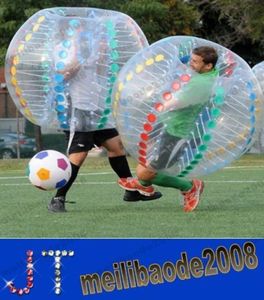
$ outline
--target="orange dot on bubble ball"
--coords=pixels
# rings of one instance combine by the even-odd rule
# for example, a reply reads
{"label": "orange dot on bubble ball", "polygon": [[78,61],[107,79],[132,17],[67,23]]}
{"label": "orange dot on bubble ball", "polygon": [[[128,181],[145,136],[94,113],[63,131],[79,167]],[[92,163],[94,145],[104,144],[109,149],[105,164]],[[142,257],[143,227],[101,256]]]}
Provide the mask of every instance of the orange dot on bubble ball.
{"label": "orange dot on bubble ball", "polygon": [[174,81],[172,84],[172,89],[176,91],[178,91],[181,87],[181,85],[179,81]]}
{"label": "orange dot on bubble ball", "polygon": [[21,106],[25,108],[27,106],[27,102],[24,98],[20,98],[19,101],[21,105]]}
{"label": "orange dot on bubble ball", "polygon": [[147,148],[147,146],[144,142],[140,142],[139,145],[140,148],[145,149]]}
{"label": "orange dot on bubble ball", "polygon": [[147,118],[149,122],[153,122],[152,123],[156,121],[157,118],[156,115],[152,114],[148,114]]}
{"label": "orange dot on bubble ball", "polygon": [[149,138],[148,134],[144,133],[143,132],[140,136],[142,140],[147,141]]}
{"label": "orange dot on bubble ball", "polygon": [[150,131],[154,128],[150,125],[152,124],[146,123],[145,123],[143,127],[145,129],[143,130]]}
{"label": "orange dot on bubble ball", "polygon": [[145,151],[141,149],[137,152],[142,156],[146,156],[146,151]]}
{"label": "orange dot on bubble ball", "polygon": [[22,90],[18,87],[16,87],[15,92],[18,97],[20,97],[22,93]]}
{"label": "orange dot on bubble ball", "polygon": [[161,103],[156,103],[154,106],[157,111],[161,112],[164,108],[163,104]]}
{"label": "orange dot on bubble ball", "polygon": [[172,99],[172,95],[171,92],[165,92],[163,95],[163,99],[167,101]]}
{"label": "orange dot on bubble ball", "polygon": [[180,81],[187,82],[190,80],[190,76],[187,74],[182,74],[184,75],[181,75],[180,79],[182,80]]}

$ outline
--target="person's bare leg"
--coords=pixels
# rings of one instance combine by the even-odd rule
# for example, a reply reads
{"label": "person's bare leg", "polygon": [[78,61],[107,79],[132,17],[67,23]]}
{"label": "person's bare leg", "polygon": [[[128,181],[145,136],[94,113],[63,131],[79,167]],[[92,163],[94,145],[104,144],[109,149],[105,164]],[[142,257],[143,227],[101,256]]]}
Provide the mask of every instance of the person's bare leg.
{"label": "person's bare leg", "polygon": [[122,142],[120,138],[120,136],[116,136],[112,138],[107,140],[101,145],[107,150],[107,154],[109,158],[112,157],[124,156],[126,155]]}
{"label": "person's bare leg", "polygon": [[73,153],[69,155],[69,159],[71,163],[79,167],[82,165],[87,156],[88,152],[79,152],[77,153]]}
{"label": "person's bare leg", "polygon": [[138,164],[136,170],[136,174],[139,180],[148,181],[152,180],[156,175],[157,173],[156,171],[150,168],[148,168],[140,164]]}

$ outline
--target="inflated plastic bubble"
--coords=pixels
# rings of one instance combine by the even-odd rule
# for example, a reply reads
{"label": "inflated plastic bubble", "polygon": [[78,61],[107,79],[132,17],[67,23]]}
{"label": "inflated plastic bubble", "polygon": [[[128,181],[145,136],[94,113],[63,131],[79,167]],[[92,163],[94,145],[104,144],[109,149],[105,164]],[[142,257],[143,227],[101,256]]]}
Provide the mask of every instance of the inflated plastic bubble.
{"label": "inflated plastic bubble", "polygon": [[129,58],[148,44],[143,33],[134,20],[122,13],[107,10],[90,8],[52,8],[42,10],[33,15],[18,31],[10,44],[6,58],[6,77],[8,89],[16,105],[20,111],[27,119],[36,124],[45,127],[67,129],[70,125],[73,130],[87,131],[114,127],[111,100],[112,87],[119,71]]}
{"label": "inflated plastic bubble", "polygon": [[264,61],[261,62],[255,65],[252,69],[252,70],[254,73],[261,87],[263,92],[264,92]]}
{"label": "inflated plastic bubble", "polygon": [[[193,177],[211,173],[227,165],[245,152],[251,146],[253,137],[259,126],[263,111],[263,100],[258,83],[251,69],[245,61],[233,52],[215,43],[200,38],[184,36],[176,36],[161,40],[144,49],[130,59],[120,72],[113,90],[113,111],[123,143],[128,152],[141,164],[166,173],[182,177],[187,176]],[[193,49],[200,46],[206,46],[213,47],[217,52],[219,57],[215,69],[209,73],[200,74],[192,70],[189,65],[190,57]]]}

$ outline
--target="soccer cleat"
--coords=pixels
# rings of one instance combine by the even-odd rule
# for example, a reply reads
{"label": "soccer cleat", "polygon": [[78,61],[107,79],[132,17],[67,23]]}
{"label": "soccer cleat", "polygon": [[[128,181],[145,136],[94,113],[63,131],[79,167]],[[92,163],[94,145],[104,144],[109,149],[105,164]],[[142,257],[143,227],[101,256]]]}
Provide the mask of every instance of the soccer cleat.
{"label": "soccer cleat", "polygon": [[130,191],[137,191],[141,194],[145,196],[151,196],[155,194],[155,190],[153,186],[152,185],[148,186],[145,186],[141,185],[137,178],[129,177],[127,178],[120,178],[118,181],[119,186],[124,189]]}
{"label": "soccer cleat", "polygon": [[52,212],[66,212],[65,205],[65,198],[64,196],[60,196],[58,197],[54,197],[52,198],[50,203],[48,205],[48,210]]}
{"label": "soccer cleat", "polygon": [[181,192],[184,197],[184,206],[183,208],[185,212],[190,212],[194,210],[198,206],[200,199],[200,197],[202,193],[204,188],[204,184],[203,181],[196,179],[195,179],[191,182],[193,182],[193,186],[192,187],[189,191],[185,192]]}
{"label": "soccer cleat", "polygon": [[125,201],[130,202],[145,201],[149,201],[158,199],[162,197],[162,194],[160,192],[156,191],[153,195],[149,196],[145,196],[141,194],[137,191],[130,191],[126,190],[123,199]]}

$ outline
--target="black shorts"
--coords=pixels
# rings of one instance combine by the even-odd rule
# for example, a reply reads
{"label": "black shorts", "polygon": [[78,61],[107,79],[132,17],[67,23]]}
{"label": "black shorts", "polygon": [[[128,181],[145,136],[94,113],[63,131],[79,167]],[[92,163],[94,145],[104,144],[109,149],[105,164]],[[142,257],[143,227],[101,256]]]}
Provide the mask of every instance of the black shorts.
{"label": "black shorts", "polygon": [[[95,145],[99,147],[106,141],[119,135],[116,129],[112,128],[111,129],[107,129],[95,131],[87,132],[75,132],[71,142],[71,144],[69,148],[69,154],[82,152],[86,152],[92,149]],[[67,144],[69,141],[70,135],[70,131],[65,131]]]}

